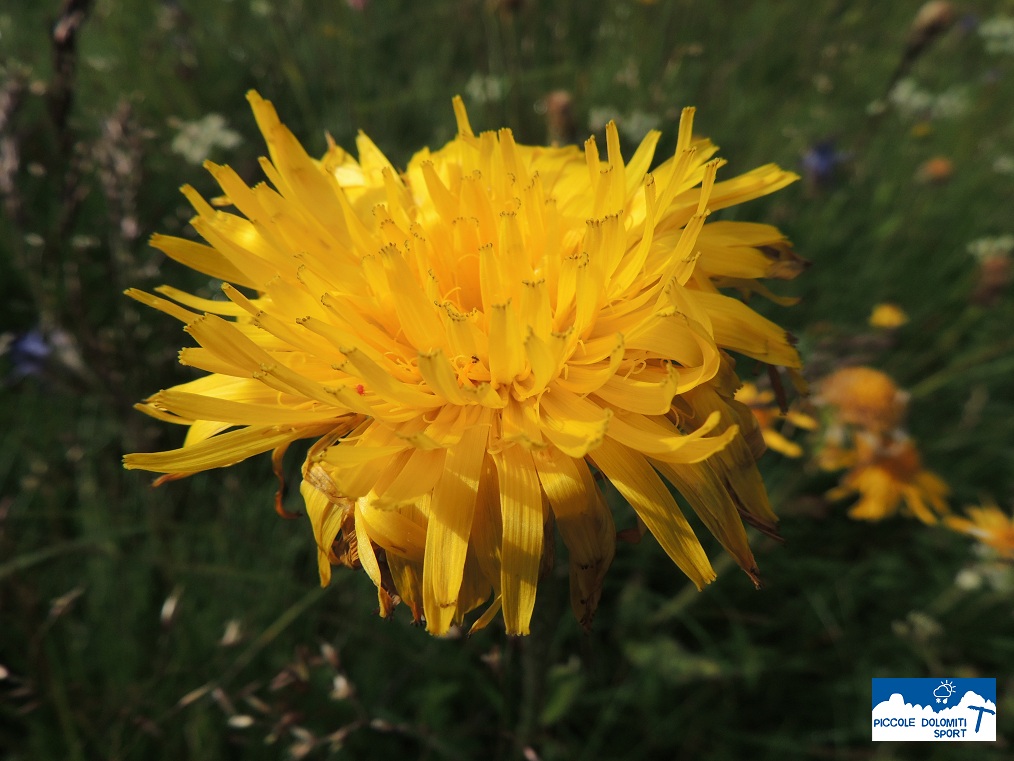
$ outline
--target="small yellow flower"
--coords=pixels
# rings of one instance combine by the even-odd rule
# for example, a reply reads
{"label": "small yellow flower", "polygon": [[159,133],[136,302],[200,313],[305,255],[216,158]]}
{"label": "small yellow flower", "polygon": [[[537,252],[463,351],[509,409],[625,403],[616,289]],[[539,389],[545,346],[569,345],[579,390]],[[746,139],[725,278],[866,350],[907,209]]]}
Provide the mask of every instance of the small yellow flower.
{"label": "small yellow flower", "polygon": [[954,516],[946,519],[946,525],[954,530],[971,536],[992,549],[1004,559],[1014,560],[1014,516],[1008,514],[991,500],[982,506],[966,508],[967,518]]}
{"label": "small yellow flower", "polygon": [[215,209],[189,186],[183,190],[197,212],[192,224],[208,245],[157,235],[151,243],[173,259],[222,281],[227,302],[203,299],[167,286],[157,289],[166,299],[133,290],[130,295],[181,320],[198,346],[181,350],[180,360],[209,374],[146,399],[142,411],[189,429],[180,450],[126,456],[125,465],[181,477],[272,450],[276,471],[293,440],[314,439],[302,467],[301,489],[316,541],[321,582],[328,583],[333,563],[363,569],[377,585],[382,615],[401,600],[437,636],[491,599],[472,629],[486,625],[501,609],[509,634],[528,634],[540,574],[558,529],[570,553],[572,607],[582,624],[590,624],[615,547],[615,524],[596,477],[609,479],[676,564],[701,588],[716,573],[663,478],[682,492],[703,523],[755,580],[756,568],[741,518],[770,531],[775,520],[731,395],[739,383],[729,351],[772,365],[798,369],[800,360],[787,333],[718,287],[742,287],[762,277],[792,277],[800,268],[784,236],[768,225],[728,221],[705,223],[710,212],[773,192],[797,178],[771,164],[720,182],[714,144],[692,135],[693,110],[684,110],[673,156],[648,173],[660,133],[651,131],[625,162],[615,124],[607,125],[605,158],[592,138],[583,150],[518,145],[509,129],[474,134],[460,98],[454,101],[459,135],[439,151],[421,150],[401,174],[363,133],[357,138],[358,160],[333,144],[320,161],[311,158],[264,99],[248,96],[270,153],[260,164],[269,182],[250,187],[229,167],[205,164],[239,214]]}
{"label": "small yellow flower", "polygon": [[920,165],[916,173],[917,179],[921,182],[929,184],[942,184],[949,180],[954,174],[954,163],[949,158],[938,156],[929,159]]}
{"label": "small yellow flower", "polygon": [[922,467],[921,458],[913,442],[905,436],[886,437],[860,432],[855,438],[854,465],[842,478],[839,486],[828,492],[828,499],[837,500],[859,493],[860,500],[848,510],[851,518],[878,521],[895,514],[903,502],[910,515],[927,524],[937,523],[937,516],[948,512],[946,499],[950,490],[940,477]]}
{"label": "small yellow flower", "polygon": [[[775,402],[775,394],[770,390],[760,391],[755,384],[747,382],[735,393],[735,400],[749,408],[758,426],[765,446],[787,457],[798,458],[803,454],[802,446],[788,439],[775,428],[776,422],[781,421],[804,430],[815,430],[818,426],[818,422],[810,416],[796,410],[790,409],[783,414]],[[743,434],[749,438],[749,432],[745,429]]]}
{"label": "small yellow flower", "polygon": [[841,423],[857,426],[871,432],[881,433],[894,430],[901,424],[906,414],[909,394],[899,389],[889,377],[881,372],[868,367],[850,367],[836,371],[821,382],[818,388],[818,397],[820,401],[834,408]]}
{"label": "small yellow flower", "polygon": [[869,318],[869,325],[878,328],[891,329],[899,327],[907,323],[909,319],[906,313],[894,303],[880,303],[875,306]]}

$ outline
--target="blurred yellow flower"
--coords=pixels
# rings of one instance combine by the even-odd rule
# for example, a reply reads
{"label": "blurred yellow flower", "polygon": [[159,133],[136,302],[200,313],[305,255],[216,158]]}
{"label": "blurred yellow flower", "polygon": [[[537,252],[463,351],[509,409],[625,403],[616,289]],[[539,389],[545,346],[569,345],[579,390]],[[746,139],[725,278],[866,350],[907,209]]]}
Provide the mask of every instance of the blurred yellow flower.
{"label": "blurred yellow flower", "polygon": [[982,506],[966,508],[967,517],[948,517],[945,522],[947,526],[956,531],[972,536],[1004,558],[1010,560],[1014,560],[1014,516],[1006,514],[994,501],[989,501]]}
{"label": "blurred yellow flower", "polygon": [[886,432],[897,428],[905,417],[909,395],[898,388],[888,376],[881,372],[868,367],[861,366],[840,369],[827,377],[818,385],[818,400],[833,407],[840,421],[845,424],[858,426],[872,432]]}
{"label": "blurred yellow flower", "polygon": [[880,303],[875,306],[869,318],[869,325],[873,327],[891,329],[899,327],[905,324],[909,321],[907,314],[899,307],[895,304],[891,303]]}
{"label": "blurred yellow flower", "polygon": [[[775,429],[776,421],[782,421],[803,430],[815,430],[818,426],[818,422],[808,415],[792,409],[782,413],[775,401],[775,394],[770,390],[760,391],[754,383],[746,382],[735,394],[735,400],[749,408],[756,421],[764,443],[767,447],[788,457],[797,458],[803,454],[802,447],[789,439]],[[749,439],[749,429],[743,432]]]}
{"label": "blurred yellow flower", "polygon": [[839,485],[826,494],[830,500],[842,499],[857,493],[860,498],[849,510],[849,516],[858,519],[878,521],[895,514],[903,503],[910,514],[925,524],[935,524],[938,516],[948,512],[946,498],[950,490],[940,477],[922,467],[921,458],[913,442],[905,436],[883,438],[879,435],[860,433],[856,435],[852,469],[843,476]]}
{"label": "blurred yellow flower", "polygon": [[682,492],[703,523],[756,581],[756,568],[741,518],[770,531],[776,520],[740,425],[744,418],[732,395],[738,384],[729,350],[772,365],[798,369],[800,360],[785,331],[715,285],[796,274],[785,237],[768,225],[727,221],[705,224],[708,213],[779,190],[797,177],[770,164],[719,183],[715,145],[692,135],[693,109],[683,111],[674,155],[648,174],[660,132],[651,131],[625,163],[614,123],[607,126],[605,158],[592,138],[582,150],[518,145],[509,129],[474,134],[460,98],[454,102],[459,134],[439,151],[421,150],[400,174],[363,133],[357,139],[358,161],[333,143],[320,161],[310,157],[268,103],[252,92],[249,98],[271,156],[260,164],[269,181],[250,187],[229,167],[205,164],[238,214],[216,210],[191,187],[183,190],[196,210],[193,226],[209,245],[156,235],[151,243],[175,260],[222,281],[227,301],[206,300],[167,286],[156,289],[167,299],[133,290],[130,295],[181,320],[199,346],[182,350],[180,360],[209,374],[152,396],[139,408],[157,418],[189,427],[182,449],[126,456],[125,465],[181,477],[271,450],[277,473],[287,446],[297,439],[315,439],[303,464],[301,490],[317,544],[321,582],[329,583],[332,563],[362,568],[375,583],[383,616],[401,600],[437,636],[491,599],[472,629],[484,626],[502,610],[508,634],[528,634],[540,572],[551,559],[554,524],[570,552],[572,608],[583,625],[592,619],[615,548],[616,529],[594,471],[610,481],[673,560],[701,588],[716,573],[662,477]]}
{"label": "blurred yellow flower", "polygon": [[954,166],[953,161],[945,157],[938,156],[929,159],[920,165],[916,173],[917,179],[921,182],[931,184],[942,184],[949,180],[954,174]]}

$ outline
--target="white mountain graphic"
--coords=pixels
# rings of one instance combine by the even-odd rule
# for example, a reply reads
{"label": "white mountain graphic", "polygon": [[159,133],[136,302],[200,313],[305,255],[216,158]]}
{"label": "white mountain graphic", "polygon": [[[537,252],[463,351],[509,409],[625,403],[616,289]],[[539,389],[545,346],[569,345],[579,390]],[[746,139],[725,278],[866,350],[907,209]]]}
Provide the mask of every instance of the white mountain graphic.
{"label": "white mountain graphic", "polygon": [[[914,719],[914,726],[874,726],[872,739],[876,740],[987,741],[994,741],[996,736],[996,704],[969,690],[965,692],[960,701],[952,707],[937,711],[929,706],[915,705],[906,702],[901,694],[896,693],[873,708],[872,719]],[[935,735],[936,731],[958,730],[953,737]],[[979,723],[980,712],[971,708],[982,707],[994,712],[993,714],[983,712]],[[978,721],[979,725],[977,733],[975,729]]]}

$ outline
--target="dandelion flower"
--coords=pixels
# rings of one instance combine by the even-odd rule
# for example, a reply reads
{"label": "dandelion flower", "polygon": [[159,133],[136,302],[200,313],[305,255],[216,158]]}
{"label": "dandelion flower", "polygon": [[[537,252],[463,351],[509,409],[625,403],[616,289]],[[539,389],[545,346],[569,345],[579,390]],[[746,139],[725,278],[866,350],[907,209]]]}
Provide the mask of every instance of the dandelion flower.
{"label": "dandelion flower", "polygon": [[616,530],[598,481],[609,480],[680,569],[700,588],[716,574],[665,480],[680,490],[702,522],[755,580],[757,572],[742,520],[772,531],[776,519],[741,428],[745,415],[731,397],[739,384],[730,352],[793,371],[801,364],[788,333],[718,287],[746,288],[760,277],[792,277],[799,269],[785,237],[768,225],[727,221],[706,224],[708,213],[779,190],[797,178],[771,164],[720,182],[714,144],[692,135],[693,110],[683,111],[674,155],[649,173],[659,133],[652,130],[625,162],[615,124],[607,125],[605,157],[591,138],[582,150],[519,145],[509,130],[474,133],[460,99],[454,99],[458,136],[440,150],[422,149],[400,173],[363,133],[357,138],[358,160],[332,143],[321,160],[311,158],[267,102],[251,92],[250,102],[271,156],[260,163],[269,182],[249,187],[230,167],[206,164],[236,212],[215,209],[191,187],[183,190],[197,212],[192,224],[208,245],[157,235],[151,243],[173,259],[222,281],[227,302],[203,299],[166,286],[156,295],[131,290],[128,294],[179,319],[198,346],[182,349],[181,363],[207,371],[205,377],[156,393],[139,408],[157,418],[189,427],[181,449],[126,456],[125,465],[178,478],[271,451],[277,472],[286,449],[296,439],[313,439],[302,467],[302,492],[318,550],[321,583],[328,583],[334,563],[363,569],[377,585],[381,615],[401,601],[438,636],[488,601],[472,629],[487,625],[501,610],[509,634],[528,634],[538,580],[558,529],[569,552],[572,607],[582,624],[590,624],[615,547]]}
{"label": "dandelion flower", "polygon": [[870,326],[878,328],[889,329],[893,329],[906,324],[909,320],[908,315],[896,304],[884,302],[876,305],[872,311],[868,321]]}
{"label": "dandelion flower", "polygon": [[905,417],[909,395],[898,388],[889,376],[872,368],[861,366],[840,369],[823,380],[818,387],[819,400],[834,408],[840,421],[845,424],[858,426],[871,432],[888,432],[898,427]]}
{"label": "dandelion flower", "polygon": [[1001,557],[1008,560],[1014,560],[1014,516],[1009,515],[994,502],[990,501],[979,507],[970,507],[966,509],[967,517],[948,517],[945,522],[947,526],[954,530],[971,536],[992,549]]}
{"label": "dandelion flower", "polygon": [[916,173],[916,177],[920,182],[928,184],[941,184],[946,182],[954,175],[954,163],[949,158],[938,156],[929,159],[921,164]]}
{"label": "dandelion flower", "polygon": [[834,500],[845,498],[858,493],[860,498],[849,510],[850,517],[863,520],[878,521],[895,514],[903,504],[909,514],[926,524],[935,524],[938,516],[948,512],[946,499],[949,493],[946,483],[937,475],[923,468],[920,455],[911,439],[900,434],[885,441],[881,436],[862,432],[855,436],[854,465],[842,478],[839,486],[828,492],[828,498]]}

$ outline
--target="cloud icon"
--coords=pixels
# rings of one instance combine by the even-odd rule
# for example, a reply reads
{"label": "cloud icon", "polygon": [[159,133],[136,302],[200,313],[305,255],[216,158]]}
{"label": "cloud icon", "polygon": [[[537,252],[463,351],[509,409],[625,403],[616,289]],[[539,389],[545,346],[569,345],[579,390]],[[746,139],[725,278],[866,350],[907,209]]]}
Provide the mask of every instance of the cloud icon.
{"label": "cloud icon", "polygon": [[949,697],[956,691],[953,683],[947,680],[943,680],[939,686],[934,690],[933,695],[937,698],[937,702],[947,704]]}

